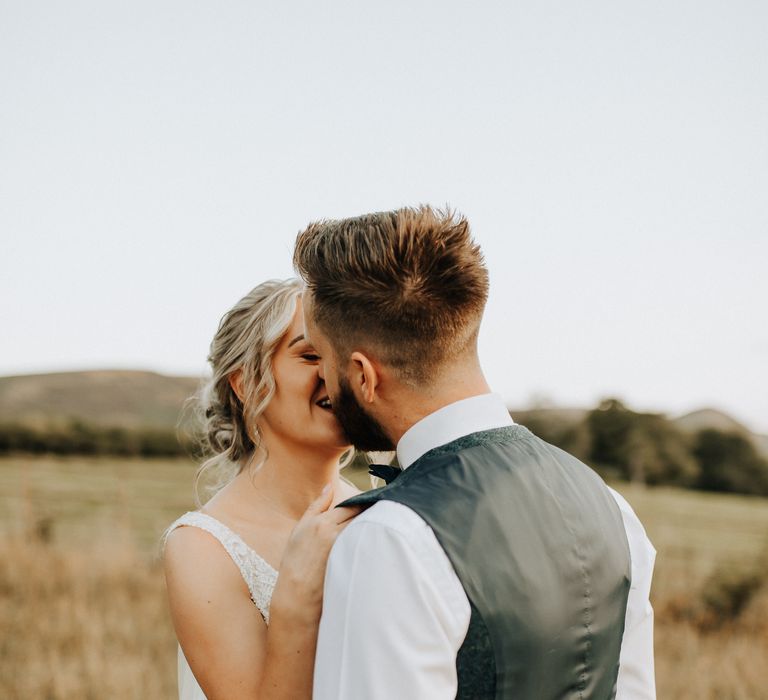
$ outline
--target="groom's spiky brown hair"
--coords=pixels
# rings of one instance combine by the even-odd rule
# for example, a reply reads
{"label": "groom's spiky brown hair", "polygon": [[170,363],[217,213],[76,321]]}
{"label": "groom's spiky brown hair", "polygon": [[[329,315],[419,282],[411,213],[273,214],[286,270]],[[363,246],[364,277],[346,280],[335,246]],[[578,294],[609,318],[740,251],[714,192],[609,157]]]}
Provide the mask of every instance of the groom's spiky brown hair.
{"label": "groom's spiky brown hair", "polygon": [[338,355],[343,358],[356,346],[373,350],[406,381],[417,384],[428,383],[444,364],[474,350],[481,319],[488,293],[488,275],[480,248],[472,239],[467,219],[451,211],[422,206],[364,215],[346,219],[314,222],[297,236],[293,262],[312,296],[314,320],[331,341]]}

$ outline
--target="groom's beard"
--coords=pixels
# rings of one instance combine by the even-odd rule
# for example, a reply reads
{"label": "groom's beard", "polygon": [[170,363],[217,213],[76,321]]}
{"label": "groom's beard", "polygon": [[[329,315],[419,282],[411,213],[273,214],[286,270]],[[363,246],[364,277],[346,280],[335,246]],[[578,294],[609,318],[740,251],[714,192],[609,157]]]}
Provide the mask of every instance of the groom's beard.
{"label": "groom's beard", "polygon": [[363,451],[393,451],[395,447],[391,440],[385,433],[381,424],[368,414],[356,398],[345,378],[339,376],[339,392],[337,396],[332,398],[332,409],[349,441],[357,449]]}

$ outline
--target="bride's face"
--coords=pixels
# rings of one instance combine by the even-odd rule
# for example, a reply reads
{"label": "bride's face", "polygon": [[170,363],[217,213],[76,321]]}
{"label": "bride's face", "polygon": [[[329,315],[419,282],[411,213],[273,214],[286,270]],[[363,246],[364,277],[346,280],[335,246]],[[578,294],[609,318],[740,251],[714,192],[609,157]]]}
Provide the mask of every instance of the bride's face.
{"label": "bride's face", "polygon": [[259,421],[265,439],[269,441],[270,436],[288,442],[325,451],[337,451],[342,454],[349,446],[341,427],[331,409],[325,384],[319,375],[320,358],[316,350],[304,337],[302,304],[300,298],[291,324],[276,350],[272,362],[272,369],[275,382],[275,393]]}

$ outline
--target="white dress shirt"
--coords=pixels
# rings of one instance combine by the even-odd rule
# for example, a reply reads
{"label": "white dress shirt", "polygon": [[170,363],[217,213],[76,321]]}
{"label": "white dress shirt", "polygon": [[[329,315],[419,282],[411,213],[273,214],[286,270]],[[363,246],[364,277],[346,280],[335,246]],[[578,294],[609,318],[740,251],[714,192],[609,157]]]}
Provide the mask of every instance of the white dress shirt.
{"label": "white dress shirt", "polygon": [[[329,556],[316,657],[313,697],[319,700],[454,700],[457,690],[456,655],[466,636],[470,617],[470,604],[455,571],[431,528],[413,510],[397,502],[379,501],[359,516],[340,534]],[[656,553],[635,513],[622,496],[610,489],[621,511],[630,549],[632,577],[621,649],[617,700],[649,700],[655,698],[653,651],[653,612],[648,598]],[[405,433],[396,447],[400,465],[405,469],[429,450],[475,432],[514,424],[500,395],[487,394],[452,403],[419,421]]]}

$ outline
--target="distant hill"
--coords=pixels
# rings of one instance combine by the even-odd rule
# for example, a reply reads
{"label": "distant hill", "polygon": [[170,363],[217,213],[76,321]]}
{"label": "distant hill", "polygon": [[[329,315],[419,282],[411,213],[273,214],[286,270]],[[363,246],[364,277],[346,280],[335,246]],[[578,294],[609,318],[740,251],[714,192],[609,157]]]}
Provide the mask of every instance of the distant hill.
{"label": "distant hill", "polygon": [[704,408],[686,414],[674,419],[674,423],[682,430],[686,432],[694,432],[704,429],[715,429],[724,432],[732,432],[749,433],[749,430],[735,419],[719,410],[710,408]]}
{"label": "distant hill", "polygon": [[691,433],[706,429],[712,429],[724,432],[735,432],[743,435],[751,439],[759,451],[768,456],[768,436],[753,433],[742,424],[730,416],[716,409],[710,408],[704,408],[686,414],[677,418],[673,421],[680,430]]}
{"label": "distant hill", "polygon": [[75,419],[94,426],[133,428],[175,429],[185,401],[199,386],[200,378],[169,376],[149,372],[125,370],[100,370],[0,377],[0,423],[17,423],[40,428],[67,423]]}

